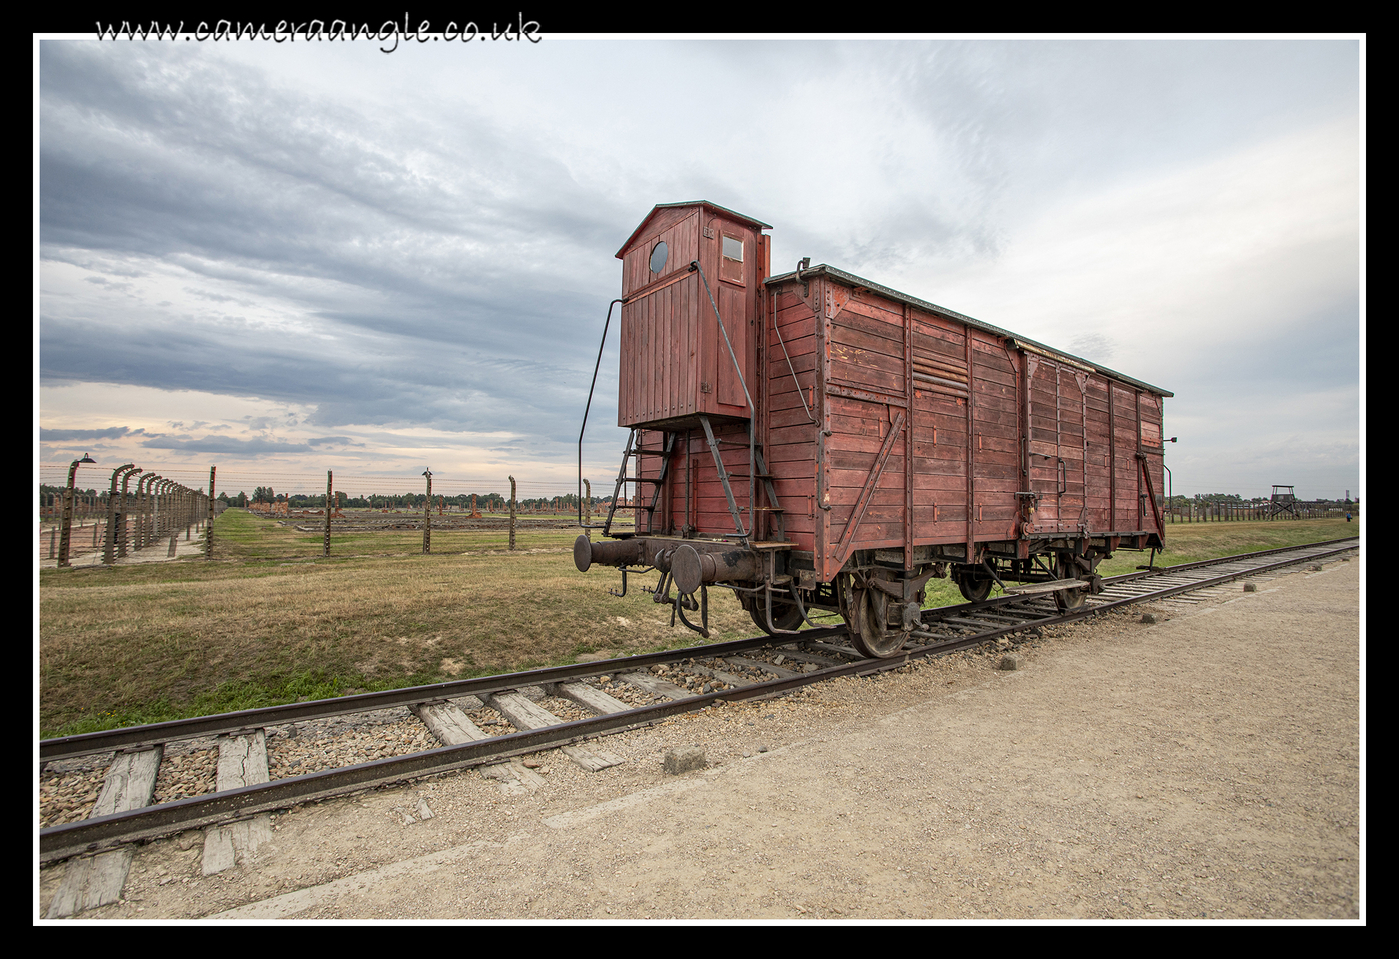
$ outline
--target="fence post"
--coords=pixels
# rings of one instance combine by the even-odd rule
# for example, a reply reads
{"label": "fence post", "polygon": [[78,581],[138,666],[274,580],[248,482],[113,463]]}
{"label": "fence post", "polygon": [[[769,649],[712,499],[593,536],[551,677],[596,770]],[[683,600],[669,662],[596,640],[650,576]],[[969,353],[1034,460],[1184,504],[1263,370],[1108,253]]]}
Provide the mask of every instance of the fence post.
{"label": "fence post", "polygon": [[134,494],[135,508],[136,515],[131,546],[133,552],[138,551],[146,545],[145,539],[146,535],[148,505],[147,500],[148,496],[147,492],[151,483],[158,478],[157,474],[148,473],[140,477]]}
{"label": "fence post", "polygon": [[129,481],[134,477],[144,472],[143,468],[134,468],[123,476],[116,525],[116,557],[121,558],[127,556],[128,546],[128,528],[133,495],[129,491]]}
{"label": "fence post", "polygon": [[516,482],[514,477],[510,475],[509,479],[510,485],[509,520],[509,549],[513,551],[516,547]]}
{"label": "fence post", "polygon": [[119,512],[117,479],[134,468],[134,464],[126,464],[114,470],[111,482],[111,490],[109,495],[106,540],[104,547],[103,563],[107,565],[113,565],[116,556],[117,524],[119,514],[124,522],[124,516]]}
{"label": "fence post", "polygon": [[75,503],[74,489],[76,473],[80,463],[95,463],[86,453],[81,460],[75,460],[71,462],[66,489],[63,496],[62,513],[60,521],[60,540],[57,561],[58,567],[66,567],[70,565],[69,558],[71,535],[71,526]]}
{"label": "fence post", "polygon": [[590,480],[584,479],[585,489],[585,495],[584,518],[585,525],[591,526],[591,493]]}
{"label": "fence post", "polygon": [[215,481],[216,467],[211,465],[209,479],[208,511],[205,532],[204,548],[206,559],[211,561],[213,557],[214,534],[213,530],[215,513]]}
{"label": "fence post", "polygon": [[333,472],[328,469],[325,508],[325,521],[323,555],[328,556],[330,552],[331,542],[331,519],[333,496]]}
{"label": "fence post", "polygon": [[426,468],[423,474],[426,478],[426,496],[424,504],[423,525],[423,554],[430,554],[431,498],[431,470]]}

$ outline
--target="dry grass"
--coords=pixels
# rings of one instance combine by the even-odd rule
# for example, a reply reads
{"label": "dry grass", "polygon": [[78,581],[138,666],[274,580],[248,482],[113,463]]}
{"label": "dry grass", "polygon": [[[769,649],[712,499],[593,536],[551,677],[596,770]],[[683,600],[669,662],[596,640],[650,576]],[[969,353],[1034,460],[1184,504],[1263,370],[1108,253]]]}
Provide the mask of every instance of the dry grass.
{"label": "dry grass", "polygon": [[[240,510],[229,510],[218,519],[214,558],[243,560],[262,559],[322,559],[324,543],[323,518],[314,517],[280,522]],[[386,530],[356,530],[335,526],[332,531],[331,557],[348,557],[393,555],[402,556],[422,555],[422,529]],[[485,514],[484,522],[502,524],[499,529],[449,530],[445,519],[434,513],[430,541],[432,554],[508,548],[509,537],[506,514]],[[517,546],[529,537],[532,542],[571,541],[578,531],[554,528],[576,522],[576,516],[565,514],[521,514],[517,524]],[[371,521],[397,520],[409,525],[421,522],[421,513],[384,514],[366,510],[363,515]],[[352,521],[358,512],[348,511]]]}
{"label": "dry grass", "polygon": [[[125,567],[42,571],[40,592],[40,724],[45,736],[195,714],[570,662],[583,653],[602,651],[619,655],[682,644],[696,635],[669,628],[669,608],[656,605],[640,586],[655,583],[656,575],[631,577],[626,598],[607,596],[620,578],[608,571],[580,574],[573,566],[571,547],[576,531],[520,533],[513,553],[484,533],[471,549],[449,552],[434,534],[433,553],[285,560],[182,561]],[[253,541],[240,550],[254,557],[268,555],[284,531],[269,521],[241,514],[236,538],[221,518],[221,554],[238,553],[238,537]],[[711,593],[711,621],[723,639],[752,634],[751,622],[726,590]]]}
{"label": "dry grass", "polygon": [[[269,559],[285,532],[270,521],[243,515],[220,523],[222,562],[186,560],[107,569],[44,570],[40,578],[39,697],[41,734],[45,737],[127,724],[564,663],[590,652],[624,655],[700,641],[697,635],[669,624],[670,608],[655,604],[641,586],[654,584],[657,576],[632,576],[624,599],[606,595],[621,582],[614,570],[576,571],[571,556],[572,531],[520,533],[517,552],[510,552],[490,532],[457,541],[452,551],[433,534],[434,552],[289,560]],[[1198,524],[1172,528],[1165,563],[1356,534],[1360,524],[1305,522]],[[752,622],[727,590],[710,592],[711,622],[718,640],[753,635]],[[1103,567],[1106,575],[1143,563],[1145,554],[1124,552]],[[942,602],[961,602],[954,586],[949,593]]]}

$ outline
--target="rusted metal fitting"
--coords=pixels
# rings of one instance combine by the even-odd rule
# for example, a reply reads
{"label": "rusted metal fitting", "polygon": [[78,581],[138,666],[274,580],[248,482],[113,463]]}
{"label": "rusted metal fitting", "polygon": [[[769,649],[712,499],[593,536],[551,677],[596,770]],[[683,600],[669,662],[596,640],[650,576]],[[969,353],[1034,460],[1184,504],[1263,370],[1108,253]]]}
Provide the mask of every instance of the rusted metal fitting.
{"label": "rusted metal fitting", "polygon": [[642,543],[636,540],[602,541],[593,542],[589,540],[586,534],[582,534],[576,539],[573,551],[575,564],[580,572],[586,572],[593,563],[610,566],[641,565],[642,553]]}
{"label": "rusted metal fitting", "polygon": [[721,551],[700,551],[686,543],[675,549],[671,559],[671,574],[677,589],[684,594],[694,593],[701,585],[724,581],[751,581],[763,579],[762,559],[755,551],[740,549],[728,549]]}

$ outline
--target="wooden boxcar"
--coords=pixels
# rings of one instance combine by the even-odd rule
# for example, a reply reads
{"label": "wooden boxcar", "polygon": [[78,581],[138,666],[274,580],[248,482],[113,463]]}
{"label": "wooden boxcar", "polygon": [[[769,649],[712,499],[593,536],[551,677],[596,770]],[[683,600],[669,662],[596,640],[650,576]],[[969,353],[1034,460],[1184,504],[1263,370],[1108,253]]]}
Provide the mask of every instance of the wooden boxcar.
{"label": "wooden boxcar", "polygon": [[[632,430],[600,541],[583,534],[575,545],[576,566],[613,565],[626,570],[656,568],[663,574],[655,600],[670,603],[685,623],[705,633],[704,602],[710,584],[733,588],[758,625],[774,634],[796,630],[813,607],[839,611],[862,652],[893,656],[917,627],[927,578],[951,575],[969,600],[985,598],[996,583],[1008,591],[1051,591],[1063,609],[1076,607],[1100,587],[1095,566],[1117,548],[1158,549],[1162,546],[1163,390],[982,322],[823,264],[770,276],[767,224],[704,201],[657,205],[616,255],[623,261],[619,424]],[[617,512],[635,510],[635,527],[620,529]],[[701,610],[697,627],[684,614]]]}

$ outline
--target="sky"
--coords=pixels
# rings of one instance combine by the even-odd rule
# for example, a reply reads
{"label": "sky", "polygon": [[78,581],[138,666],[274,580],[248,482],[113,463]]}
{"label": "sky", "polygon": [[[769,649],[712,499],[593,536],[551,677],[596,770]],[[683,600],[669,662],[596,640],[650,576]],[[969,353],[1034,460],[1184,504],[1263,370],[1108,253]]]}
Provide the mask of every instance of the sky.
{"label": "sky", "polygon": [[[1304,498],[1360,496],[1364,467],[1365,103],[1363,38],[711,38],[558,35],[523,40],[355,42],[35,39],[34,385],[36,474],[60,483],[71,459],[91,455],[78,485],[105,486],[113,468],[128,462],[198,486],[217,465],[221,490],[323,491],[327,469],[348,494],[418,490],[429,467],[436,492],[506,492],[513,474],[524,498],[576,489],[579,433],[609,302],[621,292],[618,250],[655,204],[704,199],[771,224],[774,273],[808,257],[1104,365],[1176,394],[1164,404],[1173,493],[1264,495],[1284,483]],[[616,424],[618,357],[614,316],[582,453],[594,495],[609,495],[627,436]]]}

